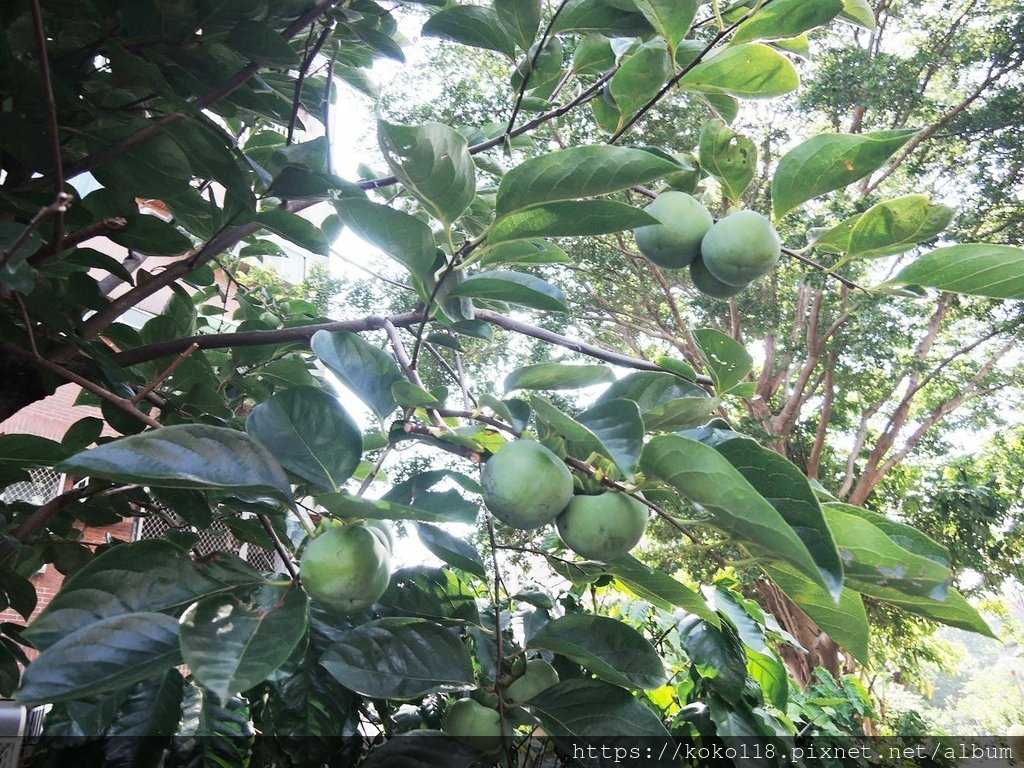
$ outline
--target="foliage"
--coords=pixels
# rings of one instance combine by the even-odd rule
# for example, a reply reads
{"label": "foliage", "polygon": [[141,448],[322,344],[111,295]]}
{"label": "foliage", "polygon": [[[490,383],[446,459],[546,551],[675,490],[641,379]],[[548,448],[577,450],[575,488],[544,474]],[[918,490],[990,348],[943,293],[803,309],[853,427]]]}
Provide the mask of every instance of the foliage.
{"label": "foliage", "polygon": [[[625,146],[626,137],[674,91],[693,100],[702,170],[736,202],[793,220],[877,169],[924,134],[904,127],[811,137],[776,160],[758,198],[743,198],[752,175],[737,163],[723,125],[744,100],[772,99],[796,91],[800,78],[784,40],[825,25],[874,23],[834,0],[772,3],[671,14],[664,3],[569,0],[546,15],[537,0],[496,0],[493,6],[287,0],[276,4],[108,1],[95,4],[31,0],[2,7],[0,122],[4,128],[0,239],[0,415],[6,417],[71,381],[104,416],[76,423],[61,442],[20,435],[0,435],[0,469],[5,486],[49,465],[88,481],[42,506],[5,503],[2,585],[8,604],[27,619],[36,603],[29,575],[51,561],[69,576],[58,597],[26,627],[2,624],[3,689],[25,703],[52,703],[46,754],[56,763],[157,765],[166,747],[169,764],[274,765],[480,764],[472,738],[457,742],[436,732],[451,701],[473,695],[499,711],[506,757],[626,737],[708,744],[725,737],[787,737],[819,719],[812,696],[796,693],[783,661],[800,654],[770,612],[795,604],[865,662],[868,630],[864,598],[976,632],[991,631],[952,585],[949,552],[917,530],[862,507],[866,492],[839,503],[801,467],[713,417],[754,403],[753,357],[738,340],[716,328],[686,329],[687,360],[654,362],[570,337],[586,316],[587,290],[551,281],[568,257],[550,238],[579,237],[605,247],[628,230],[657,223],[635,200],[696,179],[681,146]],[[484,512],[487,558],[441,524],[478,520],[478,466],[524,435],[538,439],[570,470],[578,492],[608,489],[634,496],[719,567],[733,556],[755,563],[766,609],[724,580],[698,590],[631,557],[591,562],[510,535]],[[403,59],[397,21],[427,15],[423,33],[484,51],[510,79],[498,103],[513,108],[466,115],[474,124],[378,120],[381,171],[352,181],[335,174],[329,136],[346,87],[372,95],[368,69],[376,58]],[[308,597],[297,566],[316,531],[309,514],[351,525],[380,519],[412,522],[441,566],[398,569],[377,602],[346,614]],[[268,285],[240,291],[223,262],[278,254],[282,245],[325,256],[341,226],[377,247],[399,272],[395,312],[364,294],[365,316],[326,317],[334,308]],[[904,285],[1000,299],[1024,298],[1020,250],[1006,245],[964,242],[927,252],[866,299],[878,314],[850,322],[845,336],[870,349],[874,322]],[[931,241],[947,221],[944,210],[903,197],[821,235],[849,262]],[[262,573],[230,553],[196,556],[193,532],[223,520],[244,541],[276,551],[283,573]],[[83,548],[77,523],[98,526],[151,513],[179,524],[161,540]],[[461,352],[499,349],[512,367],[501,391],[470,388]],[[504,699],[530,658],[551,659],[561,679],[520,706]],[[430,465],[392,482],[379,473],[390,453],[409,441],[429,453]],[[547,557],[524,590],[509,590],[502,548]],[[845,677],[842,713],[826,718],[833,733],[855,732],[868,704]],[[587,115],[586,138],[553,150],[543,141],[563,115]],[[374,425],[363,432],[335,399],[327,370],[372,412]],[[798,276],[824,302],[823,279],[790,248],[775,281]],[[164,288],[172,293],[162,313],[133,329],[122,316]],[[624,249],[615,258],[642,279],[641,301],[661,273]],[[581,410],[556,394],[601,385],[596,402]],[[118,755],[132,729],[158,739],[148,750]],[[84,244],[99,234],[126,249],[123,262]],[[833,672],[842,657],[833,642],[812,650]],[[534,339],[583,359],[519,350]],[[977,391],[989,386],[997,360],[968,378]],[[22,644],[40,652],[18,680]],[[945,293],[931,304],[955,315],[959,300]],[[142,212],[138,201],[159,202],[171,219]],[[805,355],[827,356],[809,339]]]}

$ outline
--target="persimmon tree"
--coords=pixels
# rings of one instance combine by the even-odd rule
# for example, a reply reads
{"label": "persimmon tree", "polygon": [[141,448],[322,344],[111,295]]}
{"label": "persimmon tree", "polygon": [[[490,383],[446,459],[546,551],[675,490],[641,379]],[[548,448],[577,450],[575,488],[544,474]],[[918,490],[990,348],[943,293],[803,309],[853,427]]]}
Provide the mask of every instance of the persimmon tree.
{"label": "persimmon tree", "polygon": [[[659,0],[495,0],[493,5],[286,0],[277,4],[111,1],[92,4],[31,0],[3,7],[0,179],[1,417],[10,416],[70,381],[104,414],[75,423],[61,442],[20,435],[0,435],[0,465],[5,485],[41,465],[87,480],[42,506],[5,504],[2,583],[8,604],[28,619],[37,600],[29,575],[49,561],[70,575],[61,592],[28,626],[2,624],[3,689],[25,704],[53,703],[46,725],[52,761],[79,764],[454,765],[517,764],[538,749],[572,760],[575,746],[641,738],[643,746],[806,735],[821,711],[792,685],[780,656],[792,636],[726,578],[697,589],[628,555],[582,560],[554,540],[519,545],[483,506],[477,469],[511,444],[532,440],[567,471],[575,495],[626,494],[718,564],[740,559],[761,569],[763,586],[805,612],[833,643],[797,650],[834,669],[839,646],[864,659],[870,637],[862,595],[955,627],[990,631],[951,582],[946,550],[913,528],[839,499],[782,455],[715,418],[722,404],[749,400],[752,357],[737,340],[713,328],[694,328],[686,339],[692,358],[645,360],[570,335],[573,300],[544,277],[549,266],[567,261],[556,239],[616,237],[659,222],[643,206],[669,184],[694,192],[692,164],[634,137],[636,123],[673,93],[702,104],[701,164],[735,206],[760,170],[726,124],[745,100],[785,98],[800,86],[790,52],[804,34],[831,25],[876,23],[865,0],[766,0],[732,6]],[[379,121],[375,129],[387,175],[347,180],[334,173],[329,136],[350,88],[368,91],[366,70],[378,56],[402,60],[396,14],[422,14],[423,32],[503,57],[511,78],[504,111],[475,126]],[[276,252],[269,233],[321,255],[344,226],[404,269],[405,306],[345,319],[322,317],[313,303],[224,287],[232,259]],[[774,220],[862,179],[926,134],[904,128],[815,136],[789,150],[770,167],[770,203],[755,211]],[[950,290],[1002,300],[1024,297],[1024,252],[1007,246],[959,242],[923,254],[873,291]],[[339,569],[357,587],[331,588],[331,569],[300,578],[310,538],[345,524],[346,556],[371,551],[375,578],[394,547],[380,520],[405,520],[444,567],[402,567],[385,584]],[[940,227],[934,208],[899,197],[823,236],[872,252],[890,251]],[[460,355],[497,331],[564,350],[561,360],[513,369],[501,393],[472,391]],[[232,554],[194,555],[195,534],[219,521],[278,554],[281,573],[261,573]],[[167,515],[181,524],[164,538],[88,549],[76,543],[78,525],[100,526],[143,515]],[[564,586],[560,592],[508,588],[504,550],[539,553]],[[564,117],[591,114],[605,137],[552,150],[525,144]],[[380,472],[394,448],[414,441],[437,463],[391,485]],[[326,370],[369,408],[380,428],[363,431],[334,396]],[[136,329],[124,322],[125,313],[165,288],[174,292],[163,313]],[[601,385],[604,392],[582,412],[545,393]],[[476,522],[484,533],[481,552],[443,526]],[[808,255],[783,248],[786,267],[824,278]],[[88,246],[97,235],[128,249],[124,264]],[[159,200],[172,220],[140,213],[139,200]],[[318,205],[331,211],[319,226],[299,214]],[[531,470],[514,479],[530,504]],[[318,123],[329,128],[321,139],[297,140]],[[100,188],[80,196],[82,174],[90,174]],[[849,682],[844,690],[864,715],[866,705]],[[821,290],[849,290],[842,275]],[[221,318],[229,291],[239,309]],[[20,673],[26,645],[39,653]]]}

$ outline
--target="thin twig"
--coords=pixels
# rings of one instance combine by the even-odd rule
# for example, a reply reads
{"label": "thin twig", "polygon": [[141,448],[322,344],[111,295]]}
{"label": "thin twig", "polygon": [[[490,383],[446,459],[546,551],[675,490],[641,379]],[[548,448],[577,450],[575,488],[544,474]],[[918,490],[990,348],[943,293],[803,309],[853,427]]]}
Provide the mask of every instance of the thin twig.
{"label": "thin twig", "polygon": [[294,563],[292,556],[282,542],[268,517],[263,513],[255,515],[271,540],[275,550],[281,559],[293,582],[299,581],[299,572]]}
{"label": "thin twig", "polygon": [[525,95],[530,78],[535,70],[540,57],[556,23],[558,18],[567,4],[569,0],[562,0],[559,4],[548,23],[540,39],[537,43],[537,47],[526,71],[517,93],[508,125],[504,134],[505,138],[510,138]]}
{"label": "thin twig", "polygon": [[36,509],[11,532],[0,545],[0,564],[4,563],[17,551],[19,544],[24,542],[44,528],[52,518],[60,512],[66,506],[98,491],[99,488],[74,488],[58,496]]}
{"label": "thin twig", "polygon": [[818,270],[849,288],[858,290],[868,295],[872,294],[865,288],[854,281],[830,270],[819,262],[799,252],[783,246],[782,253]]}
{"label": "thin twig", "polygon": [[155,377],[153,381],[131,399],[131,402],[136,404],[147,397],[151,393],[176,371],[191,355],[199,349],[198,344],[194,343],[184,351],[162,372]]}
{"label": "thin twig", "polygon": [[13,244],[0,253],[0,268],[6,266],[15,253],[20,249],[40,224],[49,216],[62,214],[65,210],[72,197],[62,191],[54,202],[42,208],[36,213],[16,239]]}
{"label": "thin twig", "polygon": [[31,8],[37,47],[40,60],[39,64],[43,82],[43,93],[46,111],[47,130],[49,134],[51,154],[54,166],[53,182],[55,189],[55,198],[53,203],[54,227],[51,237],[51,250],[57,251],[63,238],[63,215],[67,205],[67,196],[64,191],[64,175],[60,143],[59,127],[57,119],[55,98],[46,42],[46,36],[40,0],[31,0]]}
{"label": "thin twig", "polygon": [[388,444],[383,450],[371,470],[364,479],[355,495],[360,497],[364,495],[366,491],[379,474],[387,457],[394,448],[393,444]]}
{"label": "thin twig", "polygon": [[[501,594],[502,582],[497,554],[498,548],[492,516],[488,511],[486,515],[486,520],[494,572],[494,588],[493,592],[494,604],[494,620],[496,649],[495,656],[496,671],[495,680],[501,677],[505,659],[503,637],[501,627]],[[503,749],[507,749],[506,736],[506,728],[504,708],[504,696],[498,695],[498,708],[500,727],[500,742]]]}
{"label": "thin twig", "polygon": [[309,45],[316,23],[310,25],[310,30],[306,45],[307,54],[300,68],[296,82],[292,109],[287,129],[286,144],[291,145],[299,110],[301,106],[302,89],[310,67],[322,48],[332,29],[331,24],[325,26],[311,51]]}
{"label": "thin twig", "polygon": [[[384,329],[386,333],[400,367],[407,378],[413,385],[422,389],[426,389],[421,379],[405,349],[396,327],[389,320],[385,319],[384,324]],[[434,409],[428,409],[428,413],[434,426],[443,429],[448,429],[447,425],[443,422]]]}

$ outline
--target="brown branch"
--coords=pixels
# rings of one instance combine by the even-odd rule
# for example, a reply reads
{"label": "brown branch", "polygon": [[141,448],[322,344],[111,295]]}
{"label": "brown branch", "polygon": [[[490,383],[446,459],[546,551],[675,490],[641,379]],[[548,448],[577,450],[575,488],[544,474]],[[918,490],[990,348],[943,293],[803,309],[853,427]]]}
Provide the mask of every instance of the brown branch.
{"label": "brown branch", "polygon": [[193,353],[199,349],[199,345],[194,343],[185,350],[163,371],[159,374],[142,390],[131,399],[131,402],[136,404],[147,397],[179,368]]}
{"label": "brown branch", "polygon": [[823,451],[834,406],[835,392],[835,371],[838,355],[837,351],[831,351],[828,356],[825,367],[824,388],[823,400],[814,440],[808,456],[806,471],[807,476],[812,479],[818,479]]}
{"label": "brown branch", "polygon": [[8,535],[0,546],[0,564],[5,563],[10,557],[16,553],[19,546],[41,530],[65,507],[95,492],[100,489],[77,488],[69,490],[37,508]]}
{"label": "brown branch", "polygon": [[782,253],[803,263],[825,274],[826,276],[836,280],[848,288],[855,289],[870,295],[869,291],[854,281],[842,275],[832,271],[819,262],[799,252],[783,246]]}
{"label": "brown branch", "polygon": [[[22,246],[41,223],[48,217],[52,215],[61,215],[67,208],[68,204],[72,198],[68,194],[60,192],[54,202],[40,209],[33,217],[12,244],[0,254],[0,268],[5,267],[13,256]],[[30,262],[36,254],[28,257]],[[45,245],[39,250],[45,250]]]}
{"label": "brown branch", "polygon": [[279,537],[270,520],[265,514],[260,513],[256,515],[258,520],[270,539],[275,550],[281,559],[284,566],[293,582],[299,582],[299,572],[292,558],[292,555],[288,551]]}

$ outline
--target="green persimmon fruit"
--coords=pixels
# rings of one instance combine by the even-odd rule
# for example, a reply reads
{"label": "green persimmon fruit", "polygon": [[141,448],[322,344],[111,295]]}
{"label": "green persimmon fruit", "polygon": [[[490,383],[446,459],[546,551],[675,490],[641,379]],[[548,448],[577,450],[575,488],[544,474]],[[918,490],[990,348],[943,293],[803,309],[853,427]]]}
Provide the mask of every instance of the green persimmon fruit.
{"label": "green persimmon fruit", "polygon": [[358,524],[332,528],[315,538],[307,546],[300,563],[300,577],[307,592],[314,601],[337,612],[350,613],[367,608],[379,599],[387,589],[390,578],[390,553],[381,537],[363,526]]}
{"label": "green persimmon fruit", "polygon": [[553,666],[548,662],[542,659],[532,659],[527,662],[524,674],[509,685],[506,691],[506,699],[513,704],[522,704],[528,701],[543,691],[559,682],[559,676]]}
{"label": "green persimmon fruit", "polygon": [[499,713],[495,710],[482,705],[470,698],[466,698],[454,702],[448,709],[442,723],[442,730],[454,737],[467,740],[468,745],[485,753],[497,751],[501,746],[501,722]]}
{"label": "green persimmon fruit", "polygon": [[695,287],[701,292],[713,298],[726,299],[738,294],[745,289],[748,285],[736,286],[725,283],[719,280],[709,272],[702,259],[698,258],[691,263],[689,267],[691,279]]}
{"label": "green persimmon fruit", "polygon": [[777,232],[766,217],[754,211],[745,210],[733,213],[721,219],[707,232],[701,244],[701,257],[708,272],[720,282],[741,287],[768,273],[778,261],[781,253],[781,243]]}
{"label": "green persimmon fruit", "polygon": [[365,527],[372,533],[378,536],[385,545],[389,553],[393,553],[394,545],[394,533],[390,524],[383,520],[368,519],[364,523]]}
{"label": "green persimmon fruit", "polygon": [[683,268],[692,262],[700,253],[702,240],[712,227],[714,222],[709,212],[700,202],[687,193],[675,190],[666,190],[644,209],[661,223],[634,229],[634,238],[641,253],[656,265],[667,268]]}
{"label": "green persimmon fruit", "polygon": [[646,528],[649,514],[646,507],[639,501],[623,493],[615,492],[606,492],[599,495],[576,495],[556,520],[558,535],[568,548],[586,558],[607,561],[626,554],[640,541]]}
{"label": "green persimmon fruit", "polygon": [[531,530],[551,522],[572,498],[573,484],[572,475],[562,460],[540,443],[524,438],[501,447],[484,465],[481,476],[484,502],[490,511],[505,524],[518,529]]}

